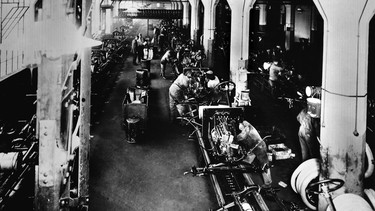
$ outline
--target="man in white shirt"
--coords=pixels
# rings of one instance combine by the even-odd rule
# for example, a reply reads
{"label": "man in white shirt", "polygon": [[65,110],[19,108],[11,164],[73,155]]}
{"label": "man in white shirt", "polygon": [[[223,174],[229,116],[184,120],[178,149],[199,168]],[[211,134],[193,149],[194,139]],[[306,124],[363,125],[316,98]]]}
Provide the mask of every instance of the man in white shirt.
{"label": "man in white shirt", "polygon": [[167,63],[171,63],[173,58],[174,57],[173,52],[172,50],[167,50],[165,54],[162,57],[160,61],[161,69],[160,75],[165,79],[166,79],[165,76],[165,72]]}
{"label": "man in white shirt", "polygon": [[207,83],[207,88],[212,89],[213,89],[217,86],[216,85],[220,83],[220,82],[219,78],[215,75],[214,74],[212,70],[208,70],[206,73]]}

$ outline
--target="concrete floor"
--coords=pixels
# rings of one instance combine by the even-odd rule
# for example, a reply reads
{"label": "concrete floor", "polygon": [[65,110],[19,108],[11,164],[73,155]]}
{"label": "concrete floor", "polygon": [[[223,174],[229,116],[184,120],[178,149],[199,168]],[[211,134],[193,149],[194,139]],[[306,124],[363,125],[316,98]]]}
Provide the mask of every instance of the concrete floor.
{"label": "concrete floor", "polygon": [[[131,57],[125,61],[123,66],[117,66],[118,75],[115,85],[109,99],[96,123],[92,128],[92,134],[90,168],[90,210],[136,210],[159,210],[163,211],[176,210],[207,210],[217,208],[216,198],[208,177],[193,177],[189,175],[183,175],[192,165],[203,166],[203,161],[196,142],[188,140],[189,128],[178,125],[169,125],[168,120],[168,89],[172,81],[159,78],[159,60],[153,60],[151,64],[151,84],[149,94],[149,121],[146,139],[136,144],[129,144],[124,140],[125,134],[121,127],[121,103],[127,87],[135,85],[135,71],[141,66],[132,66]],[[287,138],[285,144],[291,148],[297,155],[295,159],[275,162],[272,168],[273,186],[278,187],[278,182],[282,181],[288,184],[288,188],[282,188],[277,195],[284,200],[300,203],[298,195],[291,190],[289,183],[290,176],[295,168],[299,163],[299,156],[297,140],[297,122],[295,117],[289,117],[287,111],[282,111],[269,102],[267,98],[260,94],[252,93],[253,106],[246,111],[250,122],[262,129],[274,126],[280,130]],[[270,210],[279,210],[274,205],[270,204]],[[268,134],[261,134],[262,137]]]}
{"label": "concrete floor", "polygon": [[131,65],[131,58],[128,58],[124,65],[119,71],[118,79],[108,102],[105,107],[98,124],[94,126],[92,132],[94,136],[91,147],[90,174],[90,210],[170,210],[207,210],[216,206],[213,190],[207,178],[186,176],[182,173],[189,170],[192,165],[199,165],[199,155],[196,143],[187,140],[188,130],[177,125],[169,125],[168,120],[168,91],[171,81],[157,77],[160,69],[157,60],[152,61],[151,72],[152,81],[149,94],[149,126],[147,132],[148,136],[138,144],[129,144],[124,140],[125,134],[121,127],[121,105],[124,94],[127,87],[134,85],[135,81],[135,70],[140,67]]}

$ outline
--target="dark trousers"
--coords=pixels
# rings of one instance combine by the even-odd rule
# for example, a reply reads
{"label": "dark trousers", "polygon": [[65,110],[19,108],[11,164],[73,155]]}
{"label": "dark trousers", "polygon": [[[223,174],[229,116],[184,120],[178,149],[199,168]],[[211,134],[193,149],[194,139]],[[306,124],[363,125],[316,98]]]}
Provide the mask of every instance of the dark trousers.
{"label": "dark trousers", "polygon": [[138,56],[137,53],[133,53],[133,64],[135,65],[138,63],[136,61]]}
{"label": "dark trousers", "polygon": [[143,46],[138,46],[137,51],[138,64],[139,63],[141,63],[141,59],[142,60],[144,55],[143,52]]}

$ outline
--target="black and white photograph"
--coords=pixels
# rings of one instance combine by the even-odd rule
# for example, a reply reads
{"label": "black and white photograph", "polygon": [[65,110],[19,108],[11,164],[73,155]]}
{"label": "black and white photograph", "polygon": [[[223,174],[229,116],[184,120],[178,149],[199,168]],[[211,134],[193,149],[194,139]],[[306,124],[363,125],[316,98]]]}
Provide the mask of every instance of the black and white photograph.
{"label": "black and white photograph", "polygon": [[375,211],[375,58],[375,0],[0,0],[0,211],[315,211]]}

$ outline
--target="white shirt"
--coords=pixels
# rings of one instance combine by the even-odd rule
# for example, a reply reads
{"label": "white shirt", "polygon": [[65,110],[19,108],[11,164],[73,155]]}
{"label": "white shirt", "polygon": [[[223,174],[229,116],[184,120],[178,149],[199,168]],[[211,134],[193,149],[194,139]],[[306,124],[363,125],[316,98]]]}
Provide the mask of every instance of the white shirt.
{"label": "white shirt", "polygon": [[213,80],[209,80],[207,83],[207,87],[210,88],[215,88],[218,83],[219,85],[220,81],[219,79],[216,75],[215,78]]}

